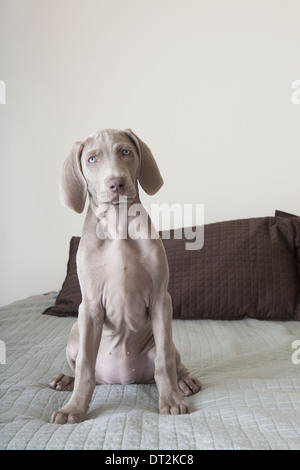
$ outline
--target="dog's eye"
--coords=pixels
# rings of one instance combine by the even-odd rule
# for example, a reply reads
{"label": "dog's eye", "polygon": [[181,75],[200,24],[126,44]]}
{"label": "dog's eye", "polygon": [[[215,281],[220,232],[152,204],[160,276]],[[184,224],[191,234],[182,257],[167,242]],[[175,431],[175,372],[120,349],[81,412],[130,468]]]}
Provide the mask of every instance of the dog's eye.
{"label": "dog's eye", "polygon": [[89,163],[95,163],[97,160],[98,159],[94,156],[91,156],[88,160]]}
{"label": "dog's eye", "polygon": [[125,156],[127,156],[131,154],[131,151],[128,149],[124,148],[123,150],[122,148],[122,154]]}

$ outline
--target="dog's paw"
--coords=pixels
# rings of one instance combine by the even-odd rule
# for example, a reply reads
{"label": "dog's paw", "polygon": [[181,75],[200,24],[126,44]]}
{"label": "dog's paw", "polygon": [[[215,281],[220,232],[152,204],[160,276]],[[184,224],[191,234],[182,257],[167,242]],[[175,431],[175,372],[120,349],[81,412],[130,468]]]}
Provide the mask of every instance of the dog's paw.
{"label": "dog's paw", "polygon": [[187,375],[182,377],[178,380],[178,386],[181,391],[183,396],[186,397],[190,396],[198,392],[199,392],[202,387],[202,386],[201,382],[197,379],[190,376],[191,375]]}
{"label": "dog's paw", "polygon": [[68,410],[67,408],[63,408],[61,409],[53,412],[52,415],[51,420],[51,424],[73,424],[82,422],[85,418],[86,413],[81,413],[76,410],[77,411]]}
{"label": "dog's paw", "polygon": [[73,377],[67,376],[63,374],[56,374],[49,382],[49,387],[55,390],[60,391],[72,391],[74,387],[74,382],[75,378]]}
{"label": "dog's paw", "polygon": [[159,408],[160,414],[169,414],[174,415],[185,414],[189,414],[190,412],[189,406],[185,402],[180,394],[175,394],[176,393],[173,394],[167,398],[160,398]]}

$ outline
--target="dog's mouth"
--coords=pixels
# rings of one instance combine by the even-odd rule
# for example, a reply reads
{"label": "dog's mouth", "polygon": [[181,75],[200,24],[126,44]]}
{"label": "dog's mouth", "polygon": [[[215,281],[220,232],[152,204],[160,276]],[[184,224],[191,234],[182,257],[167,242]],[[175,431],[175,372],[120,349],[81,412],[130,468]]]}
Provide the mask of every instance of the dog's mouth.
{"label": "dog's mouth", "polygon": [[114,195],[114,196],[101,201],[100,202],[99,200],[97,205],[101,205],[103,204],[108,205],[119,206],[128,205],[132,204],[135,200],[135,196],[130,196],[119,194]]}
{"label": "dog's mouth", "polygon": [[133,188],[128,188],[121,191],[115,192],[111,192],[106,190],[104,191],[95,192],[94,194],[90,194],[92,199],[93,199],[94,203],[97,207],[105,205],[105,206],[109,206],[109,205],[117,207],[118,206],[127,204],[128,206],[132,204],[136,201],[137,195],[137,191]]}
{"label": "dog's mouth", "polygon": [[110,202],[112,204],[116,206],[124,205],[128,205],[134,202],[135,199],[136,198],[123,195],[118,195],[118,196],[113,198]]}
{"label": "dog's mouth", "polygon": [[125,188],[115,193],[109,192],[111,193],[106,194],[105,201],[107,204],[111,204],[115,206],[124,205],[129,205],[133,203],[135,201],[137,193],[136,192],[133,188],[129,188],[125,189]]}

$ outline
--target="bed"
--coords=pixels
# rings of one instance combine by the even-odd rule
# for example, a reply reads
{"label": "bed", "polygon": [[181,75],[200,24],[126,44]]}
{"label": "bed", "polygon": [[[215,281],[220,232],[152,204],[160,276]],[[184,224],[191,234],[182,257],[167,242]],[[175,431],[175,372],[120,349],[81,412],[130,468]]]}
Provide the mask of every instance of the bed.
{"label": "bed", "polygon": [[[184,252],[180,240],[165,241],[170,267],[170,287],[174,300],[173,338],[185,364],[203,383],[202,392],[187,398],[192,414],[179,416],[167,416],[158,414],[158,394],[156,385],[102,385],[96,387],[86,420],[81,424],[50,425],[51,412],[67,403],[71,392],[57,392],[47,387],[48,380],[59,371],[70,373],[65,354],[66,341],[71,327],[75,323],[80,294],[76,280],[76,251],[79,240],[76,236],[71,239],[66,277],[59,295],[55,293],[32,296],[1,308],[1,339],[5,348],[4,360],[0,367],[1,379],[0,409],[1,417],[0,449],[97,450],[176,450],[181,451],[207,449],[300,449],[300,217],[281,216],[277,212],[277,216],[209,225],[205,233],[204,248],[197,253]],[[225,252],[227,257],[220,259],[220,254]],[[202,275],[194,274],[204,269]],[[260,273],[263,264],[264,276]]]}

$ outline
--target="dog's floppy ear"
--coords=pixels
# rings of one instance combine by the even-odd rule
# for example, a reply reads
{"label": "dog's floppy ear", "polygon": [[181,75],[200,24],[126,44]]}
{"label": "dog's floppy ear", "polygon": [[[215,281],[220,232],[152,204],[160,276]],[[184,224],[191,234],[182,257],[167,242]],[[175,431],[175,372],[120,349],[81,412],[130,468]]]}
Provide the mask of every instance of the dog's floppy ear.
{"label": "dog's floppy ear", "polygon": [[152,195],[158,192],[158,191],[164,183],[157,165],[155,160],[150,149],[140,138],[135,135],[131,129],[126,129],[125,132],[128,137],[134,142],[139,154],[141,164],[139,173],[138,178],[139,183],[147,194]]}
{"label": "dog's floppy ear", "polygon": [[81,155],[84,144],[83,142],[76,142],[73,146],[70,154],[63,164],[63,166],[60,184],[60,199],[63,205],[79,213],[83,211],[85,204],[87,193],[87,184],[81,170]]}

